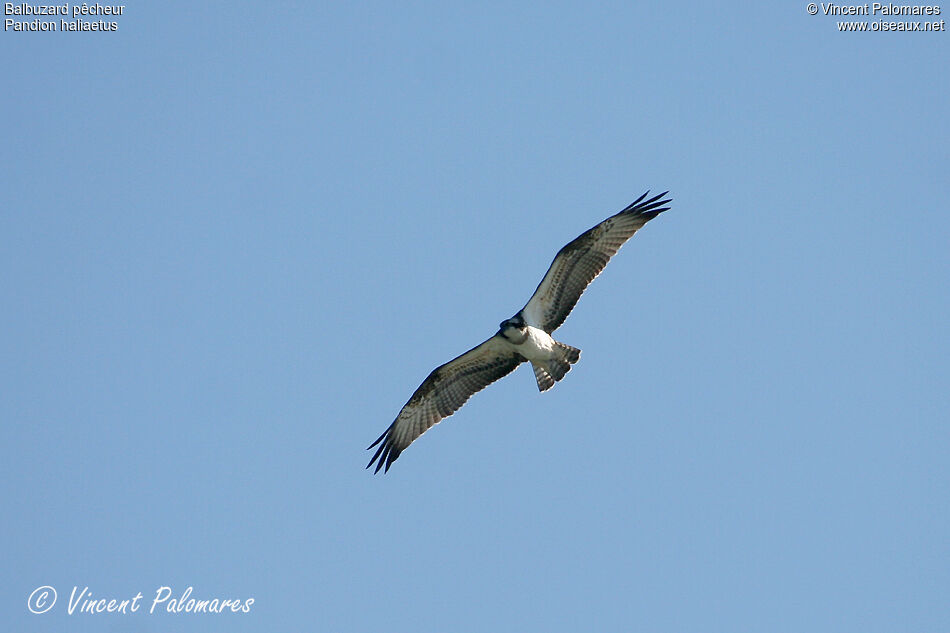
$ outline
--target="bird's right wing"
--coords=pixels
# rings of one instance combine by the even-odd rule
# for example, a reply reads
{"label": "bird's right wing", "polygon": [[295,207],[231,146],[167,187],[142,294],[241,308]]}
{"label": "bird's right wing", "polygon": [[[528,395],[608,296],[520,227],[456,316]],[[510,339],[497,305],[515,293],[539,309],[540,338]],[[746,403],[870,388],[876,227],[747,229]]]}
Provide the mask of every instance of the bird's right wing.
{"label": "bird's right wing", "polygon": [[430,428],[459,409],[473,394],[510,373],[525,359],[500,336],[495,335],[483,343],[434,370],[418,388],[390,426],[367,450],[379,446],[366,468],[376,463],[375,473],[384,468],[386,472],[403,450]]}
{"label": "bird's right wing", "polygon": [[650,220],[670,208],[665,205],[671,201],[663,198],[668,191],[646,200],[647,192],[626,208],[585,232],[566,245],[559,251],[532,297],[523,309],[523,313],[528,321],[537,325],[549,333],[560,327],[590,283],[601,273],[610,259],[628,239]]}

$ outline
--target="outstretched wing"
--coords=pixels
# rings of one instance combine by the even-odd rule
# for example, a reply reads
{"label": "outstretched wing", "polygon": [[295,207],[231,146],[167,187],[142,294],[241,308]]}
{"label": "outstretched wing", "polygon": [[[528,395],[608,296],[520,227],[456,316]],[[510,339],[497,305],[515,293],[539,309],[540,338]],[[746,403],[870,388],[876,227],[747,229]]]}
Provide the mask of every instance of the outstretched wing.
{"label": "outstretched wing", "polygon": [[662,199],[668,191],[646,200],[648,191],[625,209],[582,234],[566,245],[559,251],[535,292],[522,311],[526,320],[550,333],[561,326],[587,287],[603,270],[610,259],[628,239],[647,222],[669,208],[665,206],[671,199]]}
{"label": "outstretched wing", "polygon": [[375,473],[384,467],[386,472],[403,450],[430,428],[459,409],[470,397],[490,384],[512,372],[525,359],[502,338],[496,335],[483,343],[434,370],[418,388],[390,426],[367,450],[379,446],[366,468],[376,463]]}

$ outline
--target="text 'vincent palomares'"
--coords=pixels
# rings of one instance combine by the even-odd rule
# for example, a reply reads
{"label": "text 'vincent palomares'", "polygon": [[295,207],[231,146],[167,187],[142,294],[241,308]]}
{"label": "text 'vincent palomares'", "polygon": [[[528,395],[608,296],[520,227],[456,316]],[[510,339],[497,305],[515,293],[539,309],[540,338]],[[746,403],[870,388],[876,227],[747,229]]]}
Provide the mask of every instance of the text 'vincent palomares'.
{"label": "text 'vincent palomares'", "polygon": [[853,15],[886,16],[910,16],[941,15],[941,6],[932,5],[903,5],[875,3],[856,5],[847,5],[832,3],[821,3],[820,7],[824,15],[842,16]]}

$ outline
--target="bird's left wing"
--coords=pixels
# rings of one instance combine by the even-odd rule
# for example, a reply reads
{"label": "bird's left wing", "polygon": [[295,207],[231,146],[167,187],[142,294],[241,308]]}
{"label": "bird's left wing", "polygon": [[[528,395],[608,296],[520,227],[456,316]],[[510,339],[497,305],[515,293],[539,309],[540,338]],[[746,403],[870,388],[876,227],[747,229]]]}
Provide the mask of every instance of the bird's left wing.
{"label": "bird's left wing", "polygon": [[563,323],[587,287],[602,271],[610,259],[628,239],[650,220],[670,208],[665,205],[671,201],[663,198],[668,191],[647,199],[648,191],[620,212],[585,232],[566,245],[559,251],[535,292],[522,311],[528,321],[551,333]]}
{"label": "bird's left wing", "polygon": [[379,446],[366,468],[376,463],[375,473],[384,468],[386,472],[403,450],[430,428],[459,409],[473,394],[510,373],[525,359],[502,338],[497,334],[483,343],[434,370],[418,388],[390,426],[367,450]]}

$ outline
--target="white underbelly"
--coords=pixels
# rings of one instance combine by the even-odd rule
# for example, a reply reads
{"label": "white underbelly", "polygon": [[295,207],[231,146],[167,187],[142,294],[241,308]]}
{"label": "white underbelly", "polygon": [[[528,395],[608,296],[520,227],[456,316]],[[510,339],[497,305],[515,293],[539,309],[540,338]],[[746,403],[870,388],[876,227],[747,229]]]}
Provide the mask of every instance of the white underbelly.
{"label": "white underbelly", "polygon": [[522,344],[517,346],[519,353],[530,361],[542,361],[550,359],[553,355],[554,345],[554,340],[549,334],[540,329],[529,326],[527,328],[527,338]]}

